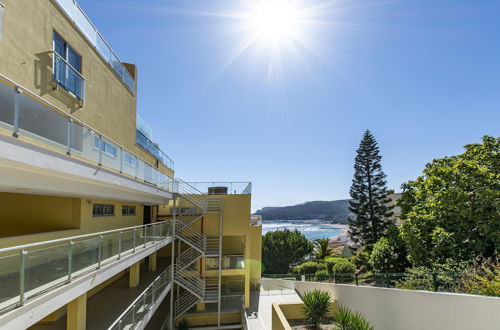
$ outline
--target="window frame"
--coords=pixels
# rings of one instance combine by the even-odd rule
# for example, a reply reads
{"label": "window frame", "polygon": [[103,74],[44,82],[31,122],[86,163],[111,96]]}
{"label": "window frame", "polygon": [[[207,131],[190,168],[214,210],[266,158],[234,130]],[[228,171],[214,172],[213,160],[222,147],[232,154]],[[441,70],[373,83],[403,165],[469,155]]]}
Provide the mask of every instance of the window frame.
{"label": "window frame", "polygon": [[[95,203],[93,204],[92,215],[94,217],[111,217],[115,216],[115,205],[113,204],[99,203]],[[95,213],[96,207],[101,207],[102,211],[102,214],[97,214]],[[106,207],[111,207],[112,211],[112,213],[105,213]]]}
{"label": "window frame", "polygon": [[[59,56],[65,60],[67,66],[68,65],[77,72],[83,80],[83,90],[85,87],[85,80],[82,75],[83,67],[83,59],[82,55],[63,38],[61,34],[54,29],[52,37],[52,51],[58,55],[54,55],[53,66],[53,81],[59,86],[76,98],[82,100],[85,98],[85,90],[81,96],[76,95],[77,92],[73,91],[70,87],[59,81],[57,77],[55,77],[55,71],[56,61],[55,56]],[[70,50],[78,57],[79,61],[78,65],[78,69],[73,65],[69,61],[69,56]],[[56,36],[63,43],[64,51],[64,56],[56,51]]]}
{"label": "window frame", "polygon": [[[118,154],[118,148],[115,146],[109,143],[97,136],[94,136],[94,141],[93,148],[98,151],[102,150],[104,154],[115,159],[117,159],[116,158]],[[108,151],[107,147],[114,149],[114,154],[109,151]],[[101,146],[101,148],[99,148],[96,144],[97,141]]]}
{"label": "window frame", "polygon": [[[136,216],[137,214],[136,210],[136,206],[130,205],[122,205],[122,216]],[[130,213],[131,210],[133,210],[133,213]],[[128,210],[125,212],[123,211]]]}

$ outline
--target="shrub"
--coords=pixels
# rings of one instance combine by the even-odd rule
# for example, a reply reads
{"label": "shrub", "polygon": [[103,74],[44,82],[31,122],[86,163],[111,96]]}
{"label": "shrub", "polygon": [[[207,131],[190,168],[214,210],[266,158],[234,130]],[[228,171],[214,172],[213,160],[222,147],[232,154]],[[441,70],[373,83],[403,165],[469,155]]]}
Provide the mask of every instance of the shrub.
{"label": "shrub", "polygon": [[333,266],[332,271],[334,273],[352,273],[356,272],[356,265],[350,261],[346,259],[342,260],[340,260]]}
{"label": "shrub", "polygon": [[356,251],[356,252],[354,256],[349,259],[356,265],[356,267],[361,271],[366,272],[371,270],[371,265],[369,261],[370,255],[363,246]]}
{"label": "shrub", "polygon": [[329,292],[319,290],[315,290],[311,292],[306,292],[303,297],[303,301],[304,305],[303,310],[305,318],[308,322],[314,325],[316,329],[320,329],[319,328],[320,323],[324,321],[329,316],[330,312],[330,305],[332,301],[332,298]]}
{"label": "shrub", "polygon": [[326,269],[326,265],[324,264],[312,261],[310,261],[302,264],[294,268],[293,271],[294,273],[303,274],[314,274],[319,270]]}
{"label": "shrub", "polygon": [[306,256],[308,256],[313,250],[313,244],[301,233],[297,230],[291,231],[287,229],[284,230],[268,232],[262,237],[262,262],[264,266],[264,271],[269,274],[284,274],[289,272],[291,268],[303,262]]}
{"label": "shrub", "polygon": [[325,261],[326,268],[328,272],[329,273],[333,273],[333,268],[337,263],[347,259],[340,257],[326,257],[324,263]]}
{"label": "shrub", "polygon": [[316,271],[315,274],[316,275],[327,275],[328,273],[326,269],[320,269]]}
{"label": "shrub", "polygon": [[487,261],[478,265],[473,269],[463,275],[460,285],[460,291],[471,294],[494,296],[500,296],[500,264],[489,261]]}
{"label": "shrub", "polygon": [[191,324],[189,320],[185,319],[183,319],[178,322],[176,328],[179,330],[187,330],[191,328]]}
{"label": "shrub", "polygon": [[351,312],[349,308],[345,307],[341,307],[334,313],[335,324],[339,330],[374,330],[374,327],[367,321],[364,318],[360,313],[355,313]]}

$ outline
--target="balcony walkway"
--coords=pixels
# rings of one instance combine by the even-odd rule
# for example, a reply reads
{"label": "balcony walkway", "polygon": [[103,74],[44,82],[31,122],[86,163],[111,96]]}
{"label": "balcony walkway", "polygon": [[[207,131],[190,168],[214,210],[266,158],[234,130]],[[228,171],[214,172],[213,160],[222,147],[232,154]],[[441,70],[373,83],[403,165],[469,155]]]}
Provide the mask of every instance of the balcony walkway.
{"label": "balcony walkway", "polygon": [[[148,265],[146,261],[141,265],[140,282],[139,286],[135,288],[128,288],[128,275],[124,276],[101,290],[87,300],[87,329],[107,329],[123,312],[146,288],[156,277],[170,265],[171,258],[157,258],[157,270],[149,273],[147,269]],[[35,325],[29,328],[33,330],[66,330],[66,316],[62,316],[58,321],[49,323]]]}

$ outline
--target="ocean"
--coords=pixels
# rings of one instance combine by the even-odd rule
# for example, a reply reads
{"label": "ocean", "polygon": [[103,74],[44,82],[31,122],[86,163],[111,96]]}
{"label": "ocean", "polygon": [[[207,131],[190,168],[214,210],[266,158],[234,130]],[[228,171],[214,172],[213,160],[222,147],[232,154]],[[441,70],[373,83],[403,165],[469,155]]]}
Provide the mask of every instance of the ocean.
{"label": "ocean", "polygon": [[286,229],[293,230],[297,229],[306,236],[310,240],[321,238],[330,238],[334,236],[338,235],[342,232],[342,228],[340,225],[321,222],[322,221],[312,220],[303,221],[299,220],[276,220],[274,221],[264,221],[262,227],[262,234],[264,235],[268,232]]}

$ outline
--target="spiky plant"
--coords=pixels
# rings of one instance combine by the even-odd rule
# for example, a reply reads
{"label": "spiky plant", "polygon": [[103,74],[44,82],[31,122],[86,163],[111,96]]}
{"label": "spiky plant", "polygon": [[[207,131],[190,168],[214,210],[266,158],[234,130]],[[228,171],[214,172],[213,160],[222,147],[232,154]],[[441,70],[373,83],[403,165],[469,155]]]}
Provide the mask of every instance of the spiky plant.
{"label": "spiky plant", "polygon": [[334,314],[335,324],[339,330],[374,330],[374,328],[369,322],[365,320],[363,316],[359,312],[353,313],[348,307],[340,307]]}
{"label": "spiky plant", "polygon": [[177,329],[180,330],[189,330],[191,328],[191,324],[189,320],[185,319],[181,319],[178,323],[177,321]]}
{"label": "spiky plant", "polygon": [[303,297],[303,301],[304,305],[303,310],[305,318],[310,324],[314,325],[316,329],[319,329],[320,323],[326,320],[326,319],[330,314],[330,305],[332,301],[332,298],[329,292],[323,291],[317,289],[311,292],[306,292]]}
{"label": "spiky plant", "polygon": [[329,246],[329,240],[328,238],[324,238],[322,239],[316,239],[313,241],[314,247],[313,253],[316,259],[324,259],[324,258],[332,255],[333,251]]}

